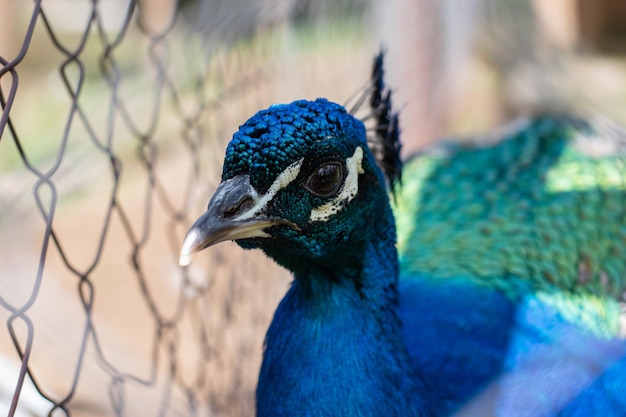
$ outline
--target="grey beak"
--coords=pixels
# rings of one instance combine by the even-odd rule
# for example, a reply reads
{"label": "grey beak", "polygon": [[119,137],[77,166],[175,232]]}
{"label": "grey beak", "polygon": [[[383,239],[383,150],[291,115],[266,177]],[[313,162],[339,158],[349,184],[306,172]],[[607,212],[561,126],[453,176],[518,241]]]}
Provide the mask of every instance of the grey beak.
{"label": "grey beak", "polygon": [[262,213],[264,208],[259,206],[262,200],[250,183],[250,177],[246,175],[239,175],[220,184],[209,202],[207,210],[191,227],[185,237],[180,254],[179,265],[184,266],[189,264],[196,253],[210,246],[224,241],[258,237],[270,237],[264,230],[276,225],[287,225],[297,229],[296,225],[284,219],[268,217]]}

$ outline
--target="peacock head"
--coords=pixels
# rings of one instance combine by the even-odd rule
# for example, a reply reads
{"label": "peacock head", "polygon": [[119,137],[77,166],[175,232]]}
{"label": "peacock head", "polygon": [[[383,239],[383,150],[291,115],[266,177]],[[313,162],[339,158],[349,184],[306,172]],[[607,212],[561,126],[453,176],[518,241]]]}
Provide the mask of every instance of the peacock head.
{"label": "peacock head", "polygon": [[209,203],[207,212],[196,221],[187,234],[181,252],[180,265],[188,265],[193,254],[209,246],[223,241],[234,240],[244,248],[260,248],[275,261],[296,273],[318,265],[331,265],[336,268],[356,262],[363,256],[363,249],[367,242],[381,237],[379,225],[386,223],[386,227],[393,229],[388,199],[384,177],[367,145],[365,128],[362,122],[348,113],[342,106],[323,99],[312,101],[298,101],[284,105],[275,105],[259,112],[242,125],[227,147],[221,182]]}

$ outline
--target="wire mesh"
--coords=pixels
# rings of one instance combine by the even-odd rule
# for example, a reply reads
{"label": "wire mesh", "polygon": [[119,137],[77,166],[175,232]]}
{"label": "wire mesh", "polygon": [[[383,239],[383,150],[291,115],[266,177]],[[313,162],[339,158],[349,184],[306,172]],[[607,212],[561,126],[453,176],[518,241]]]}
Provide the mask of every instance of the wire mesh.
{"label": "wire mesh", "polygon": [[[211,190],[217,185],[224,145],[238,125],[255,111],[276,101],[318,96],[343,101],[367,79],[354,77],[354,64],[369,68],[372,48],[364,47],[367,41],[345,33],[346,18],[337,37],[326,27],[323,60],[307,39],[319,35],[314,26],[294,37],[292,21],[313,20],[332,2],[254,1],[132,1],[38,1],[18,3],[0,2],[0,12],[15,16],[14,36],[20,46],[12,53],[0,49],[0,233],[0,321],[5,323],[0,330],[0,413],[11,416],[112,415],[253,415],[254,387],[261,354],[263,335],[277,301],[287,288],[287,274],[255,253],[240,258],[234,243],[215,248],[185,270],[177,265],[179,246],[188,225],[204,208]],[[367,1],[341,1],[340,8],[363,14]],[[298,54],[288,53],[299,35],[304,46]]]}
{"label": "wire mesh", "polygon": [[[219,167],[201,159],[205,155],[212,116],[227,95],[231,101],[252,84],[258,87],[264,76],[260,50],[248,46],[244,54],[217,44],[185,59],[177,49],[185,42],[201,44],[211,38],[181,33],[173,3],[157,28],[150,27],[143,4],[127,1],[121,14],[112,15],[101,1],[81,5],[81,26],[71,37],[61,32],[53,7],[36,0],[30,7],[27,26],[19,52],[12,60],[0,56],[0,134],[4,152],[18,154],[6,163],[3,176],[15,193],[3,196],[2,234],[39,242],[38,256],[20,260],[20,271],[4,264],[0,303],[9,341],[2,340],[5,370],[1,400],[6,402],[8,415],[69,415],[77,410],[86,415],[130,415],[205,414],[231,400],[219,397],[207,364],[215,361],[215,323],[210,323],[211,298],[203,296],[210,284],[204,276],[192,278],[193,271],[175,267],[181,234],[189,223],[188,213],[198,213],[197,188],[211,187],[211,173],[203,172],[202,166]],[[48,74],[56,98],[46,89],[36,100],[59,106],[50,117],[55,119],[36,142],[29,136],[24,123],[46,123],[34,113],[25,121],[23,105],[37,113],[42,107],[19,99],[23,89],[32,89],[22,70],[32,51],[34,38],[47,37],[47,44],[61,60],[56,73]],[[241,392],[244,377],[235,371],[231,381],[221,381],[245,403],[236,412],[249,411],[251,396]],[[127,320],[135,328],[117,335],[109,316],[118,308],[117,323]],[[118,274],[133,283],[132,295],[123,295],[127,289],[111,276]],[[228,308],[239,290],[232,285],[221,303]],[[22,198],[32,183],[32,201]],[[210,58],[220,53],[225,54],[216,65]],[[140,314],[124,306],[139,304]],[[72,198],[92,203],[73,205]],[[219,261],[211,265],[217,274]],[[101,294],[115,295],[106,301]],[[221,21],[226,26],[233,15]]]}

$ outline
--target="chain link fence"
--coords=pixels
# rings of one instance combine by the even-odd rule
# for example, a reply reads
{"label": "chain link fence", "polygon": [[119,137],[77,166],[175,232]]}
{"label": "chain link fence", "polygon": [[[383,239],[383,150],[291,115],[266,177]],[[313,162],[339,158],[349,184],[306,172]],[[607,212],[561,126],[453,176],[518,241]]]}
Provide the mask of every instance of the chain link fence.
{"label": "chain link fence", "polygon": [[[255,254],[243,256],[232,244],[216,249],[185,270],[176,265],[182,237],[194,217],[201,213],[219,179],[223,149],[232,132],[253,112],[275,101],[323,95],[342,101],[367,80],[368,70],[356,78],[350,65],[362,63],[368,68],[371,54],[357,27],[367,5],[363,2],[320,3],[353,19],[333,29],[325,26],[321,50],[308,40],[319,37],[317,17],[329,14],[313,2],[269,1],[143,1],[41,1],[0,3],[0,13],[16,18],[1,36],[19,39],[0,52],[0,233],[0,322],[0,414],[12,416],[61,415],[253,415],[254,389],[264,333],[273,307],[287,287],[287,274]],[[329,59],[335,62],[336,70],[318,71]]]}

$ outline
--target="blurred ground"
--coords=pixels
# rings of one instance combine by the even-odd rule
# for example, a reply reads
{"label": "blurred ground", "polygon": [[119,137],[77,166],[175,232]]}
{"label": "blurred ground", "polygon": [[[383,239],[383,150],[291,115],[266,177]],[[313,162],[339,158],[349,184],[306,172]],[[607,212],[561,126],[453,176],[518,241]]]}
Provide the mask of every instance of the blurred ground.
{"label": "blurred ground", "polygon": [[[209,10],[186,8],[187,23],[169,33],[167,46],[131,25],[109,59],[100,34],[93,32],[82,51],[80,39],[94,12],[89,2],[50,2],[48,18],[60,42],[79,52],[78,61],[59,51],[40,17],[25,60],[18,65],[19,89],[10,114],[18,139],[7,127],[0,140],[0,296],[5,303],[0,310],[0,392],[0,414],[6,414],[18,381],[20,360],[8,329],[13,328],[22,351],[28,344],[28,323],[34,330],[28,367],[45,395],[79,416],[133,415],[253,415],[255,381],[262,351],[262,339],[274,309],[289,284],[288,274],[257,253],[245,253],[231,242],[202,253],[186,272],[177,267],[177,252],[186,227],[202,212],[219,179],[223,149],[237,126],[259,109],[276,102],[323,97],[342,103],[362,89],[369,77],[371,59],[383,41],[388,51],[389,83],[397,90],[396,103],[402,110],[403,141],[408,154],[444,136],[474,135],[518,114],[548,108],[607,114],[626,125],[626,59],[618,53],[608,54],[578,47],[574,38],[551,37],[528,25],[530,2],[514,2],[528,7],[511,11],[494,0],[444,1],[347,2],[342,14],[311,2],[300,2],[300,13],[284,14],[289,2],[263,2],[258,11],[242,0],[229,8],[222,2],[207,2]],[[108,42],[113,42],[125,18],[128,3],[116,0],[98,8]],[[26,382],[17,415],[47,415],[53,407]],[[22,42],[33,5],[15,6],[0,1],[0,26],[11,7],[14,37]],[[156,32],[168,26],[168,1],[146,10],[157,15],[142,22]],[[0,71],[0,84],[5,100],[14,78]],[[0,56],[14,57],[19,49],[16,45],[0,45]],[[33,295],[33,304],[16,320],[15,306],[25,306]],[[46,231],[46,217],[52,220],[55,242]],[[115,67],[114,83],[102,75]],[[38,275],[41,253],[45,254],[43,273]],[[117,174],[111,156],[120,161],[121,171]],[[27,160],[20,156],[17,138]],[[40,174],[27,170],[27,162]],[[60,77],[65,72],[69,86]]]}

